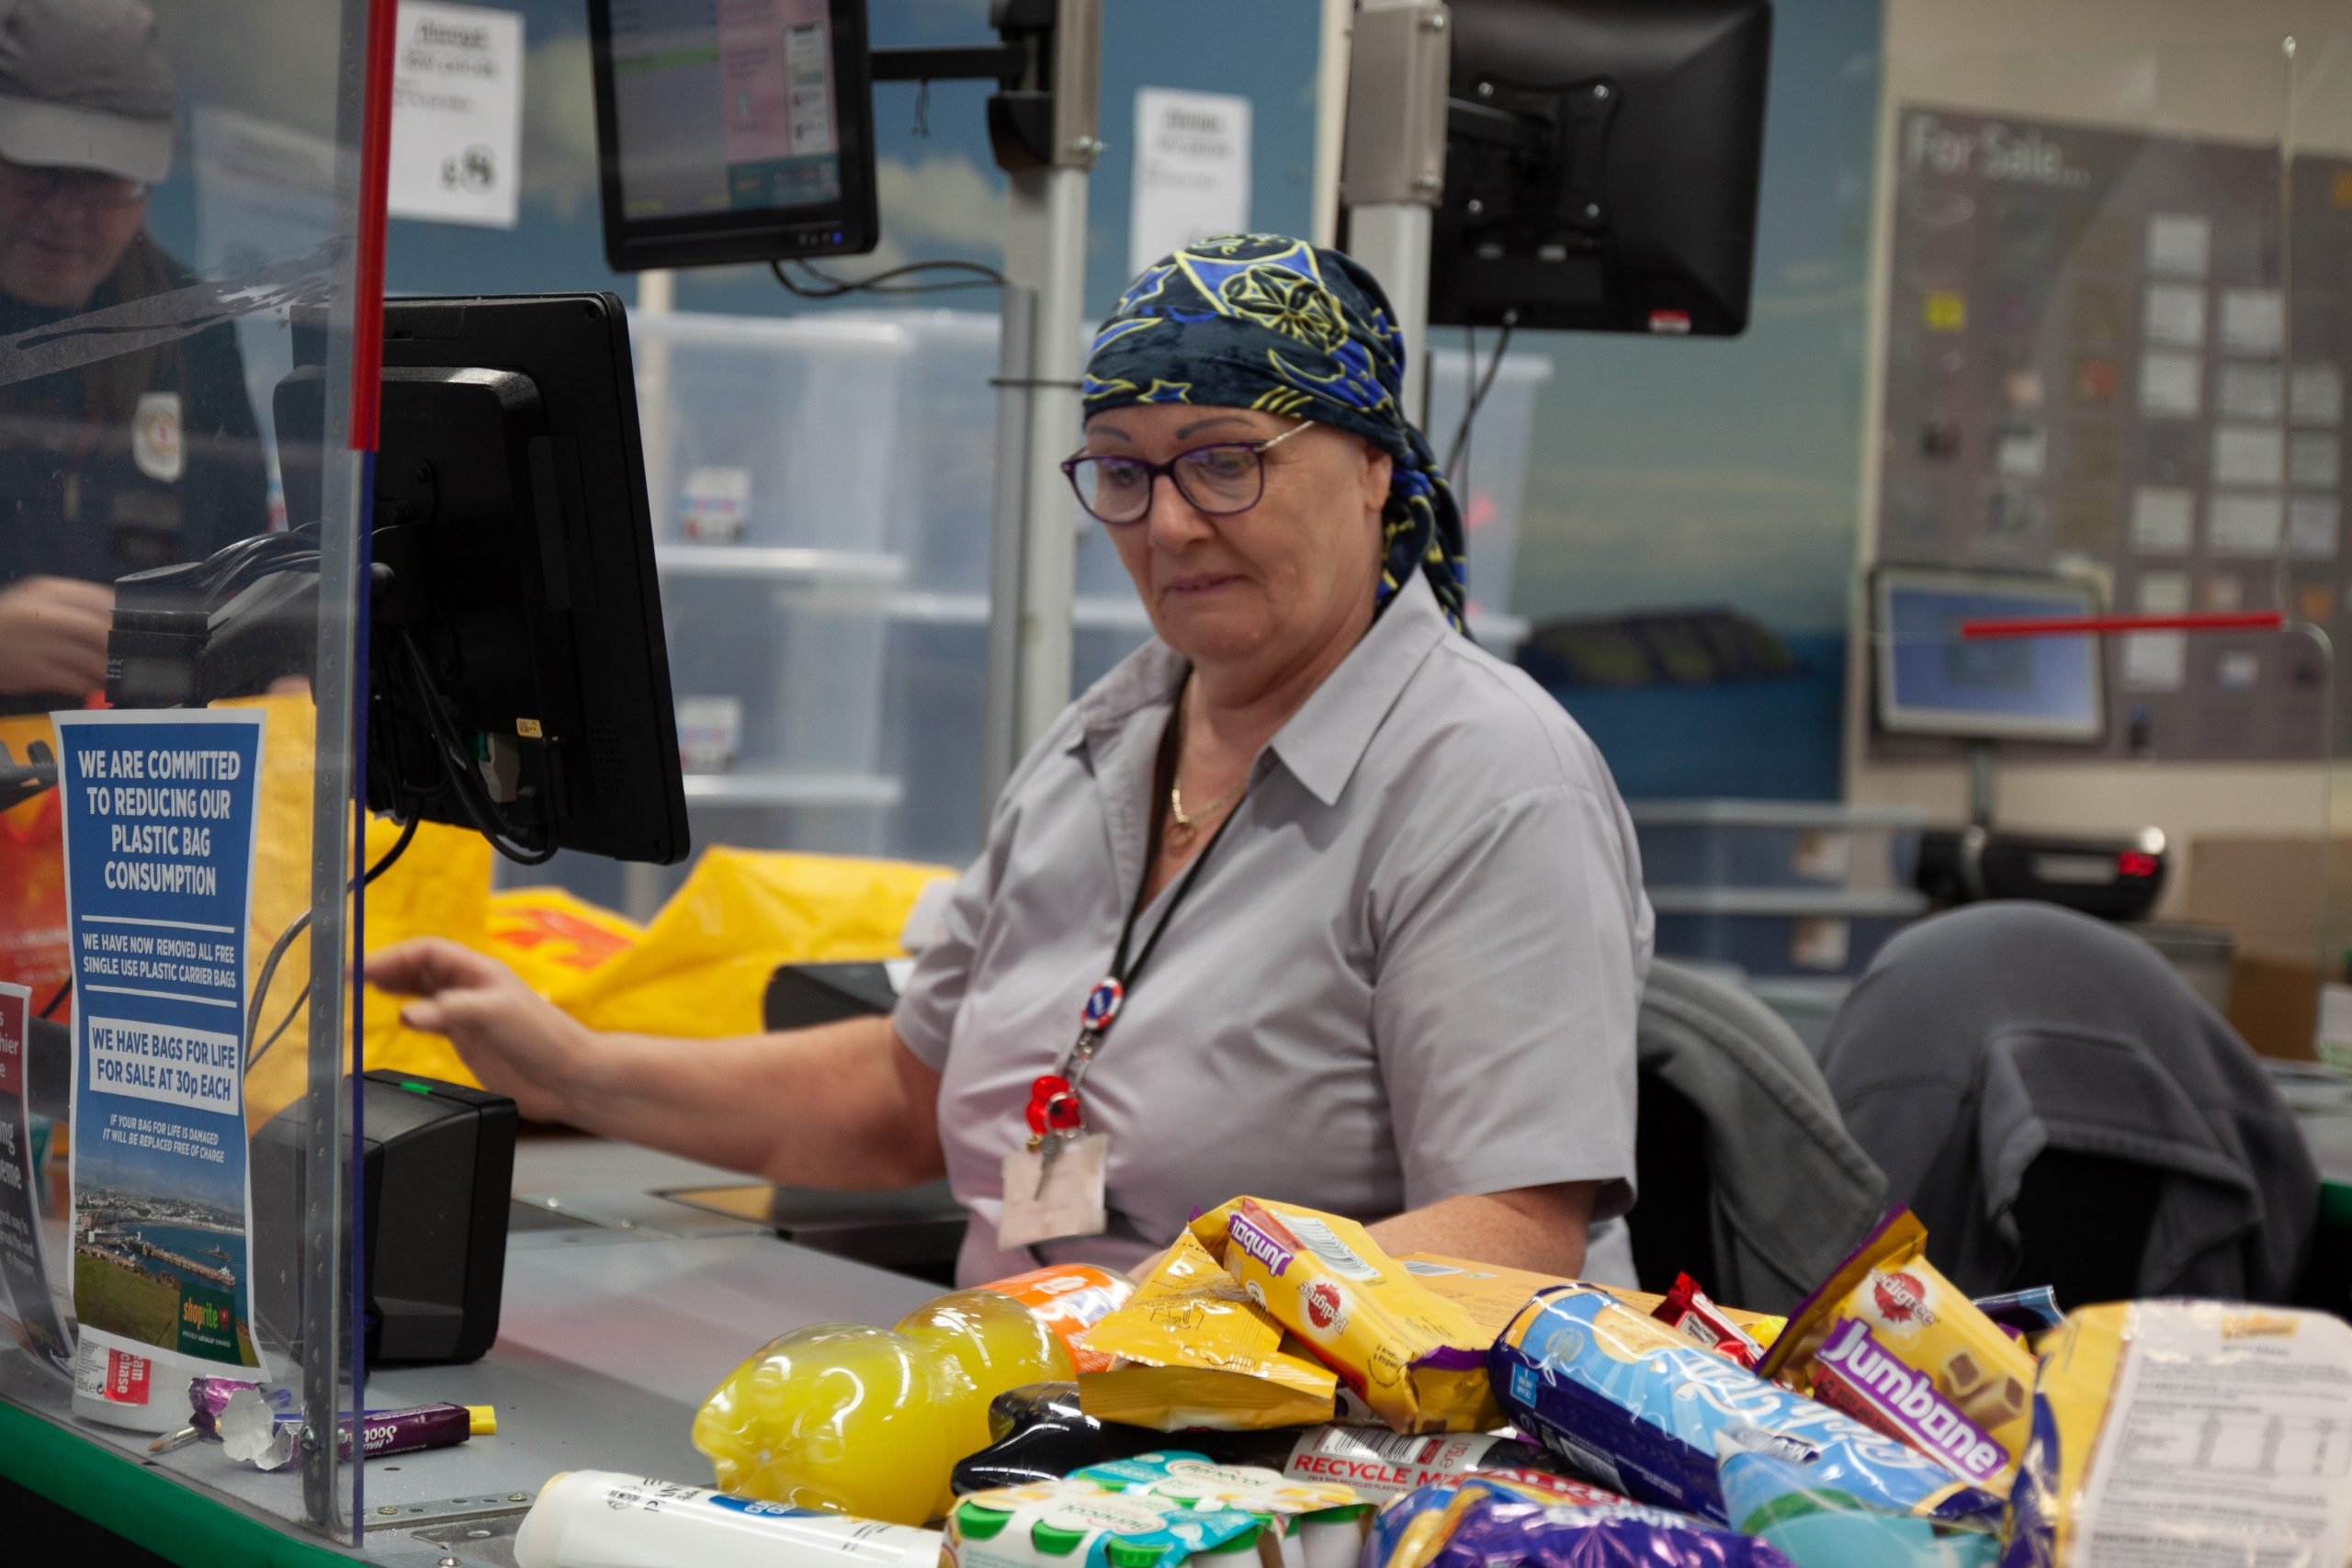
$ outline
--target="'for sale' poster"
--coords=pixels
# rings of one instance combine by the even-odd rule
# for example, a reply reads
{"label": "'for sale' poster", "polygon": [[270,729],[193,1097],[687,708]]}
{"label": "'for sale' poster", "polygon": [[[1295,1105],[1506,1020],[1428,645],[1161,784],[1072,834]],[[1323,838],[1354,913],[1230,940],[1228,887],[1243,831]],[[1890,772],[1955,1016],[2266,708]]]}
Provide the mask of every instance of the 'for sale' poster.
{"label": "'for sale' poster", "polygon": [[86,1351],[99,1348],[153,1360],[156,1375],[141,1386],[184,1387],[186,1376],[262,1364],[252,1329],[251,1211],[243,1084],[246,1042],[247,947],[263,716],[254,712],[57,713],[69,930],[75,993],[72,1136],[73,1296]]}

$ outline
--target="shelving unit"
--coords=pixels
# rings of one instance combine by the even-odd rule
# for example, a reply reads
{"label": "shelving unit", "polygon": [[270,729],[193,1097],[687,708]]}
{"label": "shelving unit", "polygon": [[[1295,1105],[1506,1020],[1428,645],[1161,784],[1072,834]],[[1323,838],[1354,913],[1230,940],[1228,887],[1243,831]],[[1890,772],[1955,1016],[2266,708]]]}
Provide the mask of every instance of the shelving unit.
{"label": "shelving unit", "polygon": [[[992,315],[913,311],[757,320],[670,314],[632,323],[674,697],[740,715],[729,768],[689,772],[684,780],[695,840],[963,862],[980,841],[978,732],[986,643],[997,335]],[[1477,426],[1470,510],[1475,637],[1507,657],[1528,629],[1506,606],[1534,395],[1551,367],[1536,356],[1507,356]],[[1078,535],[1073,688],[1083,689],[1149,635],[1150,624],[1108,542],[1071,502],[1069,523]],[[582,894],[644,919],[683,877],[684,867],[619,871],[561,856],[547,872]],[[1441,351],[1433,360],[1432,429],[1453,430],[1470,368],[1460,354]]]}

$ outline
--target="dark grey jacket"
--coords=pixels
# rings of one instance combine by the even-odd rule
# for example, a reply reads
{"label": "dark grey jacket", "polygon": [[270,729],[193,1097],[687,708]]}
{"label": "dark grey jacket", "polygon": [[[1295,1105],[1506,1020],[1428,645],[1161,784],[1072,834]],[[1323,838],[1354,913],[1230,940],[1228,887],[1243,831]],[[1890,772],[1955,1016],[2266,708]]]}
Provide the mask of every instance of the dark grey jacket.
{"label": "dark grey jacket", "polygon": [[[1703,1149],[1640,1149],[1638,1165],[1703,1156],[1710,1179],[1707,1204],[1714,1277],[1701,1281],[1718,1301],[1758,1311],[1783,1314],[1815,1288],[1866,1235],[1885,1208],[1886,1179],[1845,1129],[1823,1076],[1792,1030],[1758,1000],[1736,987],[1662,959],[1651,966],[1636,1022],[1637,1054],[1645,1093],[1657,1083],[1668,1084],[1690,1100],[1704,1122]],[[1638,1205],[1629,1218],[1638,1256],[1645,1216]],[[1659,1290],[1672,1281],[1644,1280]]]}
{"label": "dark grey jacket", "polygon": [[2018,1264],[2020,1242],[2010,1211],[2028,1167],[2045,1147],[2145,1165],[2162,1183],[2141,1265],[2138,1293],[2282,1301],[2292,1293],[2314,1220],[2319,1181],[2297,1124],[2252,1052],[2152,949],[2127,932],[2051,905],[2006,902],[1971,907],[1926,920],[1888,943],[1839,1011],[1824,1043],[1823,1068],[1852,1134],[1888,1174],[1892,1201],[1908,1202],[1929,1231],[1931,1255],[1962,1289],[2002,1288]]}

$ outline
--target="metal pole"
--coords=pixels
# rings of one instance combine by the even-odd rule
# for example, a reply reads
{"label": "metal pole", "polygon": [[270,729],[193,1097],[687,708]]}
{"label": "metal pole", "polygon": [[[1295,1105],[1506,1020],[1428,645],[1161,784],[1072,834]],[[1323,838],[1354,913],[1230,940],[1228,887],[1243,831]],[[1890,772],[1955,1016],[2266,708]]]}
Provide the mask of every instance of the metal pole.
{"label": "metal pole", "polygon": [[981,750],[980,837],[985,841],[998,797],[1024,749],[1020,729],[1018,705],[1020,606],[1023,590],[1029,469],[1029,417],[1033,393],[1036,290],[1010,283],[1003,288],[998,379],[996,449]]}
{"label": "metal pole", "polygon": [[[1355,15],[1348,58],[1348,102],[1341,180],[1349,223],[1348,253],[1373,272],[1389,299],[1410,367],[1424,366],[1433,209],[1442,197],[1448,84],[1451,62],[1451,17],[1443,0],[1363,0]],[[1411,373],[1407,378],[1405,412],[1418,423],[1424,415],[1426,376]]]}
{"label": "metal pole", "polygon": [[1349,253],[1372,270],[1389,298],[1406,354],[1405,413],[1416,425],[1422,423],[1425,415],[1427,312],[1430,288],[1432,209],[1418,203],[1387,203],[1351,209]]}
{"label": "metal pole", "polygon": [[1354,0],[1321,0],[1320,6],[1314,155],[1311,191],[1311,239],[1318,245],[1329,246],[1337,243],[1341,156],[1346,127],[1350,51]]}
{"label": "metal pole", "polygon": [[[650,509],[658,536],[673,503],[670,469],[669,423],[671,365],[671,343],[666,335],[638,337],[632,334],[631,351],[637,377],[637,395]],[[663,899],[663,868],[632,861],[622,864],[622,899],[626,915],[641,924],[652,920]],[[639,321],[667,317],[674,309],[675,274],[668,269],[650,269],[637,275],[637,300],[630,314]],[[507,880],[506,862],[498,861],[500,881]]]}
{"label": "metal pole", "polygon": [[1035,290],[1035,316],[1026,423],[1025,495],[1014,700],[1016,750],[1025,754],[1069,701],[1071,682],[1071,609],[1079,511],[1057,468],[1080,435],[1079,382],[1083,362],[1082,325],[1087,170],[1055,167],[1013,173],[1007,254],[1010,276]]}

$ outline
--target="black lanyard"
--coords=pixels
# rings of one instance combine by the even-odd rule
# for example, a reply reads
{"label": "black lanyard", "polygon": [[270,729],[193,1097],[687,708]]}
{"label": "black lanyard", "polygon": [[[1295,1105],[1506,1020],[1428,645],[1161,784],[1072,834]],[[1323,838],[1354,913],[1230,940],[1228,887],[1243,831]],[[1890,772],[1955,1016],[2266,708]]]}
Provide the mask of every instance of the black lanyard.
{"label": "black lanyard", "polygon": [[1129,956],[1136,927],[1146,905],[1161,838],[1159,800],[1172,784],[1181,741],[1182,687],[1176,709],[1165,729],[1156,761],[1152,814],[1144,867],[1120,933],[1108,975],[1091,990],[1082,1012],[1080,1032],[1056,1075],[1040,1080],[1033,1095],[1031,1122],[1034,1144],[1055,1133],[1074,1133],[1084,1124],[1078,1092],[1090,1065],[1164,933],[1241,807],[1237,801],[1178,882],[1163,912],[1131,961]]}

